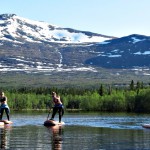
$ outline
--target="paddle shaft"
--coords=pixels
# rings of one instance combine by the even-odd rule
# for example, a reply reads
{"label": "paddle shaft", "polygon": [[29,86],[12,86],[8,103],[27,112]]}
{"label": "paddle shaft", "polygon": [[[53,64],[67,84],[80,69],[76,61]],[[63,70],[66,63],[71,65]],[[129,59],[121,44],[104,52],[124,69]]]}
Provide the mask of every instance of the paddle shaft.
{"label": "paddle shaft", "polygon": [[51,107],[50,109],[47,117],[47,121],[49,118],[50,113],[51,111]]}

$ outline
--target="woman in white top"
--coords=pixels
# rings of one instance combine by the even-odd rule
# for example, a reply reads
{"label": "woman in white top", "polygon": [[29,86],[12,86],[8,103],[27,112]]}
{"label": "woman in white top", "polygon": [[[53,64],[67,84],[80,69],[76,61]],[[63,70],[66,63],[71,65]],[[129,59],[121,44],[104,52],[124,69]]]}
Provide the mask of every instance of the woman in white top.
{"label": "woman in white top", "polygon": [[4,92],[0,92],[0,104],[1,102],[0,111],[0,120],[2,120],[4,109],[5,111],[7,116],[8,122],[9,120],[9,111],[10,113],[9,107],[7,103],[7,98],[4,94]]}

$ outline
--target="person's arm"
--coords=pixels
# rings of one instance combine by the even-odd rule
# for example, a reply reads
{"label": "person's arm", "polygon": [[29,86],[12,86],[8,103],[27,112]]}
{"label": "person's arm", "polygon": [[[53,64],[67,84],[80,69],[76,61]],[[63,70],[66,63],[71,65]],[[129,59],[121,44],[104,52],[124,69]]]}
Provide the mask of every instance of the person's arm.
{"label": "person's arm", "polygon": [[5,95],[5,100],[7,104],[7,97]]}
{"label": "person's arm", "polygon": [[60,99],[60,96],[58,94],[57,99],[59,104],[63,104],[62,103]]}

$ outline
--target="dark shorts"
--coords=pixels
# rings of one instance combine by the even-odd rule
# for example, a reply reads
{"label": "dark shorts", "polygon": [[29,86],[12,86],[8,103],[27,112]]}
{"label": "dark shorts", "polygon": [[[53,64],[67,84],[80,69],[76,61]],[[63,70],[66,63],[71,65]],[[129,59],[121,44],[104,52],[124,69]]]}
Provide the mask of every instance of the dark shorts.
{"label": "dark shorts", "polygon": [[7,114],[11,113],[10,112],[9,108],[0,108],[0,113],[4,112],[4,109]]}

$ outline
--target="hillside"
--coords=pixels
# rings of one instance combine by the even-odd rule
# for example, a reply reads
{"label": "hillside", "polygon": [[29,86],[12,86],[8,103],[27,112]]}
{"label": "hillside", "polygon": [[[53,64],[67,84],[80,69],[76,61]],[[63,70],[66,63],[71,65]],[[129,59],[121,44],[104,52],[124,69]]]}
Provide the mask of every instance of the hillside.
{"label": "hillside", "polygon": [[13,86],[18,85],[29,85],[31,84],[35,86],[44,85],[49,85],[49,80],[53,86],[60,84],[66,85],[70,84],[75,85],[82,84],[82,83],[91,85],[98,84],[101,82],[106,83],[119,83],[123,82],[128,83],[131,79],[140,80],[146,82],[149,80],[150,70],[150,36],[139,35],[135,34],[120,38],[94,33],[87,31],[81,31],[70,28],[63,28],[43,22],[35,21],[20,17],[14,14],[2,14],[0,17],[0,69],[2,85],[12,84]]}

